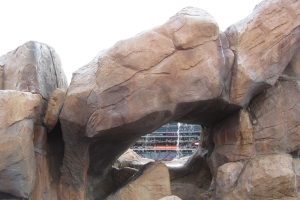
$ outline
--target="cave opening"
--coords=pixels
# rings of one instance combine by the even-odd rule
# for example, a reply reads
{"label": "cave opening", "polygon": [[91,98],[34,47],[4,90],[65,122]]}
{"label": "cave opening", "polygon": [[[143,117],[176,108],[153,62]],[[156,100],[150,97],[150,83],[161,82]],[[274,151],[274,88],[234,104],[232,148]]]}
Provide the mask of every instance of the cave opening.
{"label": "cave opening", "polygon": [[184,123],[176,122],[172,122],[164,125],[153,132],[140,137],[130,148],[141,157],[151,159],[155,161],[172,161],[177,159],[181,159],[185,157],[188,157],[195,153],[197,149],[200,144],[200,135],[202,131],[201,125]]}

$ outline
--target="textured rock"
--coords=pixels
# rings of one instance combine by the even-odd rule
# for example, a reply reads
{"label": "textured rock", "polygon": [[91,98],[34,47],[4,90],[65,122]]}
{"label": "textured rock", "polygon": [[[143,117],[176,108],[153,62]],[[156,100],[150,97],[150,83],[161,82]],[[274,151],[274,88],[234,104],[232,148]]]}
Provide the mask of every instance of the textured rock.
{"label": "textured rock", "polygon": [[[52,48],[37,42],[29,42],[0,58],[0,199],[12,198],[45,199],[70,199],[74,200],[95,199],[143,199],[177,198],[168,196],[172,194],[184,199],[298,199],[300,195],[300,161],[297,157],[300,147],[299,113],[300,109],[300,55],[299,51],[300,23],[300,2],[295,0],[263,0],[247,18],[229,27],[225,33],[221,33],[214,19],[207,13],[199,9],[185,8],[161,26],[119,42],[111,48],[98,54],[94,60],[74,73],[73,80],[67,91],[56,87],[65,88],[67,84],[61,68],[59,58]],[[124,152],[142,135],[146,134],[173,120],[204,125],[202,137],[202,147],[207,149],[204,154],[200,149],[183,164],[166,167],[163,163],[150,163],[143,166],[145,160],[130,151],[118,158]],[[49,100],[45,118],[45,103]],[[291,153],[294,158],[285,153]]]}
{"label": "textured rock", "polygon": [[146,164],[143,168],[128,181],[128,183],[114,194],[108,197],[107,200],[140,200],[138,199],[148,200],[159,199],[171,195],[170,179],[167,167],[162,163],[150,163]]}
{"label": "textured rock", "polygon": [[3,66],[2,67],[0,62],[0,90],[3,90],[4,88],[4,81],[3,78],[4,80]]}
{"label": "textured rock", "polygon": [[150,162],[154,162],[154,160],[152,159],[143,158],[141,157],[136,153],[133,150],[129,149],[125,152],[119,157],[114,165],[115,166],[119,168],[129,167],[132,168],[139,169],[144,165]]}
{"label": "textured rock", "polygon": [[40,119],[39,118],[43,109],[43,101],[40,95],[22,92],[1,90],[0,93],[0,117],[1,119],[0,124],[0,191],[3,192],[12,194],[19,197],[28,198],[34,186],[36,174],[36,166],[34,154],[33,138],[34,136],[34,124],[39,123]]}
{"label": "textured rock", "polygon": [[222,165],[228,162],[232,162],[249,159],[256,154],[255,149],[252,124],[247,110],[241,110],[233,114],[209,129],[208,133],[214,136],[214,150],[210,156],[209,159],[211,170],[215,178],[216,177],[218,168]]}
{"label": "textured rock", "polygon": [[[237,181],[235,188],[228,194],[223,196],[223,199],[252,199],[256,200],[261,199],[295,199],[299,198],[299,192],[300,182],[299,171],[294,169],[299,169],[299,159],[293,159],[290,156],[277,154],[259,157],[258,157],[248,161],[245,165]],[[292,161],[296,160],[296,162]]]}
{"label": "textured rock", "polygon": [[[62,160],[61,154],[59,159],[53,159],[53,147],[58,150],[61,146],[59,143],[53,144],[53,138],[57,137],[57,129],[60,129],[59,124],[50,137],[48,137],[46,128],[43,125],[47,102],[52,91],[59,87],[67,87],[66,77],[63,73],[58,56],[52,48],[44,44],[36,42],[28,42],[13,51],[0,57],[0,118],[1,116],[0,126],[0,198],[27,198],[32,200],[45,199],[57,199],[57,194],[56,190],[58,181],[60,177],[60,167]],[[55,108],[50,108],[48,112],[55,113]],[[62,141],[62,136],[55,141],[57,142]]]}
{"label": "textured rock", "polygon": [[158,200],[180,200],[182,199],[174,195],[171,196],[164,197],[160,199]]}
{"label": "textured rock", "polygon": [[188,159],[184,165],[174,167],[174,166],[170,165],[168,166],[170,175],[171,185],[172,194],[177,196],[183,199],[187,199],[194,200],[201,199],[200,196],[208,190],[212,179],[212,175],[208,163],[204,157],[203,158],[203,153],[199,147],[196,152]]}
{"label": "textured rock", "polygon": [[300,79],[300,51],[298,51],[293,57],[290,62],[287,66],[283,72],[284,75],[290,76],[295,78]]}
{"label": "textured rock", "polygon": [[134,174],[138,172],[138,170],[133,168],[125,167],[120,169],[114,168],[113,167],[114,171],[113,169],[113,175],[114,183],[117,187],[118,188],[119,188],[127,182]]}
{"label": "textured rock", "polygon": [[216,181],[217,181],[216,186],[216,198],[218,199],[222,199],[223,196],[231,191],[235,186],[237,180],[243,168],[243,164],[239,162],[233,162],[231,163],[227,163],[219,167],[218,169]]}
{"label": "textured rock", "polygon": [[58,117],[59,115],[65,99],[67,90],[63,88],[56,88],[52,93],[49,99],[46,114],[44,119],[44,123],[47,128],[48,132],[51,132],[53,128],[54,128],[58,121]]}
{"label": "textured rock", "polygon": [[38,42],[30,41],[21,46],[5,55],[0,57],[0,66],[2,66],[4,75],[3,78],[3,84],[2,88],[6,90],[15,90],[27,92],[38,93],[42,95],[47,100],[54,89],[55,90],[57,87],[62,88],[67,88],[67,81],[62,69],[59,57],[55,52],[54,49],[44,44]]}
{"label": "textured rock", "polygon": [[246,107],[253,96],[274,85],[277,80],[293,56],[299,50],[300,26],[300,2],[292,0],[265,0],[256,6],[252,14],[243,20],[229,27],[226,32],[230,44],[230,48],[235,54],[235,62],[233,70],[230,98],[233,103]]}
{"label": "textured rock", "polygon": [[299,86],[300,84],[299,80],[286,76],[281,76],[275,85],[275,86],[259,94],[250,104],[251,114],[253,123],[255,144],[256,151],[261,154],[266,153],[289,153],[300,149],[300,103],[299,105],[300,97],[300,90]]}
{"label": "textured rock", "polygon": [[[90,63],[74,73],[60,117],[66,146],[60,191],[63,199],[72,198],[83,199],[85,195],[86,174],[95,175],[105,175],[116,158],[122,154],[140,136],[155,130],[164,124],[176,119],[183,122],[194,122],[209,125],[221,119],[239,107],[228,104],[226,93],[229,87],[230,79],[230,72],[233,61],[233,54],[228,48],[228,44],[225,34],[219,34],[218,26],[213,18],[203,10],[192,8],[186,8],[171,18],[168,22],[161,26],[126,40],[118,42],[115,46],[101,53]],[[88,80],[89,84],[82,80]]]}

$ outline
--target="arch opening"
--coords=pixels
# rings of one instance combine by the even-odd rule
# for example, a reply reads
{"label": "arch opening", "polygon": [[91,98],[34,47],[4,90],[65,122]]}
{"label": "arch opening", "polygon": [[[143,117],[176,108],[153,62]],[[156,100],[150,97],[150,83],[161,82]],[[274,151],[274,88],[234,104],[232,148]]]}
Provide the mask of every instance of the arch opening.
{"label": "arch opening", "polygon": [[180,159],[191,156],[192,154],[196,152],[197,148],[200,144],[200,136],[202,129],[201,125],[184,123],[176,122],[172,122],[164,125],[158,129],[153,132],[140,137],[130,148],[132,150],[140,156],[140,157],[154,160],[155,161],[171,161]]}

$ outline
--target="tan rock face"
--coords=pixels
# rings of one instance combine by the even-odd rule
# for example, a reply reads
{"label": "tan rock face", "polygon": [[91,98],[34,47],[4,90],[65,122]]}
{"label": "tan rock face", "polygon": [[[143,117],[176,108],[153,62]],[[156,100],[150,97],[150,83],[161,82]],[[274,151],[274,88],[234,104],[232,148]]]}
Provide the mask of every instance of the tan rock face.
{"label": "tan rock face", "polygon": [[300,2],[291,0],[265,0],[254,8],[253,13],[243,20],[229,27],[226,32],[230,45],[230,49],[234,51],[235,55],[235,63],[233,68],[233,72],[230,96],[232,102],[246,107],[253,96],[275,84],[276,81],[294,55],[298,50],[299,46]]}
{"label": "tan rock face", "polygon": [[274,87],[264,91],[253,100],[250,105],[252,120],[258,122],[253,125],[254,131],[255,147],[257,152],[261,154],[266,153],[289,153],[300,149],[300,131],[299,127],[300,121],[300,104],[299,106],[300,97],[299,80],[286,76],[282,76]]}
{"label": "tan rock face", "polygon": [[67,90],[64,88],[56,88],[52,93],[49,99],[45,117],[44,119],[44,123],[47,128],[48,132],[52,132],[50,131],[54,128],[58,121],[58,117],[59,115],[65,99]]}
{"label": "tan rock face", "polygon": [[12,194],[19,197],[28,198],[34,186],[36,175],[36,167],[33,142],[34,125],[37,121],[43,101],[40,95],[21,92],[0,90],[0,117],[1,119],[0,124],[0,191],[3,192]]}
{"label": "tan rock face", "polygon": [[147,200],[159,199],[171,195],[170,179],[167,167],[162,163],[148,163],[136,174],[129,181],[124,187],[106,199],[111,200],[138,200],[142,199]]}
{"label": "tan rock face", "polygon": [[0,90],[3,90],[4,86],[4,81],[3,78],[4,80],[3,66],[2,67],[0,62]]}
{"label": "tan rock face", "polygon": [[61,68],[59,58],[52,48],[44,44],[36,42],[28,42],[15,50],[7,54],[0,57],[0,119],[0,198],[27,198],[32,200],[47,199],[57,199],[56,186],[59,178],[54,174],[60,174],[60,167],[62,158],[55,160],[52,152],[55,146],[56,152],[61,146],[58,142],[63,142],[62,137],[58,137],[56,145],[52,139],[56,137],[57,133],[53,133],[54,136],[48,137],[46,128],[43,125],[47,102],[52,91],[58,87],[67,87],[66,79]]}
{"label": "tan rock face", "polygon": [[129,167],[137,169],[139,169],[144,165],[150,162],[154,162],[154,160],[152,159],[143,158],[141,157],[136,153],[133,150],[129,149],[121,155],[117,160],[114,165],[115,166],[119,168]]}
{"label": "tan rock face", "polygon": [[[248,161],[245,165],[237,181],[235,188],[229,193],[226,196],[224,195],[223,199],[269,199],[297,199],[300,183],[299,171],[295,171],[295,169],[298,169],[298,159],[292,159],[290,156],[277,154],[259,157]],[[292,161],[296,160],[296,162]]]}
{"label": "tan rock face", "polygon": [[59,57],[55,52],[54,49],[44,44],[32,41],[26,43],[15,50],[10,52],[7,54],[0,57],[0,66],[2,66],[4,75],[3,78],[3,84],[2,88],[6,90],[15,90],[27,92],[37,93],[41,94],[44,98],[48,99],[53,90],[57,88],[67,88],[67,81],[62,69]]}
{"label": "tan rock face", "polygon": [[295,54],[290,62],[285,69],[283,73],[285,75],[290,76],[295,78],[300,79],[300,51],[299,51],[296,53]]}
{"label": "tan rock face", "polygon": [[249,159],[256,154],[255,150],[253,134],[253,130],[249,115],[246,110],[241,110],[233,114],[217,124],[208,130],[209,134],[214,135],[214,142],[215,146],[213,151],[209,158],[210,166],[214,177],[216,177],[218,168],[222,165],[228,162],[232,162]]}
{"label": "tan rock face", "polygon": [[[238,109],[238,106],[228,105],[226,92],[229,88],[231,67],[233,62],[233,54],[228,48],[228,42],[224,34],[219,34],[219,30],[215,21],[209,14],[202,10],[193,8],[186,8],[171,18],[168,22],[161,26],[126,40],[118,42],[115,46],[99,54],[92,62],[75,72],[60,116],[66,144],[64,166],[62,170],[63,176],[61,180],[62,191],[65,198],[73,197],[84,198],[84,183],[86,179],[86,173],[96,175],[105,174],[115,159],[119,156],[140,136],[153,131],[166,123],[175,119],[186,122],[195,122],[209,125]],[[88,84],[83,80],[89,80]],[[80,157],[77,152],[81,152]],[[74,183],[75,178],[78,182]]]}
{"label": "tan rock face", "polygon": [[227,163],[219,167],[217,172],[216,185],[216,198],[218,199],[222,199],[223,196],[231,191],[235,186],[237,180],[243,168],[243,164],[239,162],[230,162],[232,163]]}
{"label": "tan rock face", "polygon": [[180,200],[182,199],[174,195],[171,196],[164,197],[160,199],[158,200]]}

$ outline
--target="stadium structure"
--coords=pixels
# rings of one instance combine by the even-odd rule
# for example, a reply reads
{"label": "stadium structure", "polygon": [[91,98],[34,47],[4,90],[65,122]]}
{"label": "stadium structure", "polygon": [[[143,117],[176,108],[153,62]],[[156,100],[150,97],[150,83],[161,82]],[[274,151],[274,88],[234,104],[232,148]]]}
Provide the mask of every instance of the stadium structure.
{"label": "stadium structure", "polygon": [[169,161],[183,157],[192,155],[196,150],[199,145],[199,138],[202,129],[200,125],[187,124],[183,123],[172,122],[163,126],[154,132],[141,137],[131,148],[135,152],[142,157],[147,158],[153,159],[157,161]]}

